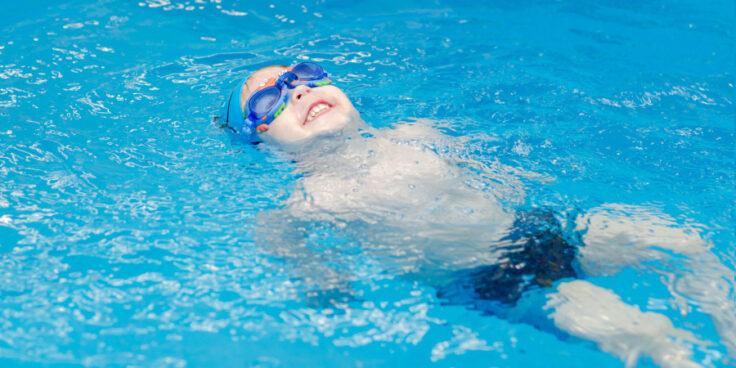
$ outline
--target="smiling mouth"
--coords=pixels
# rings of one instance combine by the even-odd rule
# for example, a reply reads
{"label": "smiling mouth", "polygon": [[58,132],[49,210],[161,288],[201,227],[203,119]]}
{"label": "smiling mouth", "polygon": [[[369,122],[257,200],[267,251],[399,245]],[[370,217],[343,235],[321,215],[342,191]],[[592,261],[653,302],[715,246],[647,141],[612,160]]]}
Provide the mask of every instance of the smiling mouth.
{"label": "smiling mouth", "polygon": [[330,110],[332,106],[324,101],[318,101],[311,105],[308,111],[306,118],[303,123],[304,126],[320,116],[324,114]]}

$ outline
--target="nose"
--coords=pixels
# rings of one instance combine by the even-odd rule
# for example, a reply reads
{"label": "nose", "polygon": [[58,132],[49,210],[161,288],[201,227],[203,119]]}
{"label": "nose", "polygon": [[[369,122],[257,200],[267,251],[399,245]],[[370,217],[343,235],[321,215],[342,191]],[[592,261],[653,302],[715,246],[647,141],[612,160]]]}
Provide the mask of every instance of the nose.
{"label": "nose", "polygon": [[307,86],[303,85],[298,85],[300,86],[296,86],[291,94],[291,98],[298,101],[299,100],[303,97],[304,97],[308,94],[311,93],[311,89]]}

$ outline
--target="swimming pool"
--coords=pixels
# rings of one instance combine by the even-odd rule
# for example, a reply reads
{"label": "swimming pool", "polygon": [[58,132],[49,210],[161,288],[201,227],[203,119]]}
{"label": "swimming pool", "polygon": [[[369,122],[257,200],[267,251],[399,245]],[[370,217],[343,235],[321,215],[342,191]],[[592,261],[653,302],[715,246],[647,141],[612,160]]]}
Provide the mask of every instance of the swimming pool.
{"label": "swimming pool", "polygon": [[[330,1],[253,3],[222,0],[59,1],[54,4],[35,0],[6,4],[0,37],[0,298],[0,365],[5,366],[394,366],[622,366],[620,361],[589,343],[443,302],[432,284],[388,273],[380,260],[322,229],[309,229],[319,252],[338,258],[337,271],[353,274],[354,300],[326,307],[303,296],[303,283],[290,272],[290,264],[255,245],[251,225],[255,214],[278,205],[294,180],[292,162],[253,147],[235,144],[211,121],[224,97],[243,75],[274,62],[316,61],[328,68],[370,125],[380,127],[427,117],[446,133],[465,140],[462,156],[538,174],[517,179],[526,196],[523,204],[572,213],[613,202],[653,207],[699,229],[723,264],[736,270],[734,199],[735,194],[734,2],[552,2],[420,1],[356,3]],[[708,344],[694,346],[694,360],[707,367],[735,364],[709,316],[691,299],[688,314],[675,305],[665,275],[645,267],[627,269],[613,277],[590,277],[591,282],[615,291],[626,302],[664,315]]]}

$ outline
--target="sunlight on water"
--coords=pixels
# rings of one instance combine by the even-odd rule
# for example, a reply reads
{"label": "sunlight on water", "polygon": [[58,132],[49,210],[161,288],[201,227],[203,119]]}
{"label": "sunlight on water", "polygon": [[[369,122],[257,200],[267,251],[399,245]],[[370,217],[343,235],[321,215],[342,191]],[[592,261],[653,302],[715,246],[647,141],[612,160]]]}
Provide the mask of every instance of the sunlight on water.
{"label": "sunlight on water", "polygon": [[[668,4],[441,2],[432,5],[413,3],[266,2],[255,4],[225,0],[65,1],[51,4],[34,0],[7,4],[0,40],[0,365],[173,366],[539,366],[612,366],[729,366],[735,358],[734,158],[733,3],[678,2]],[[268,64],[320,62],[351,99],[368,126],[340,150],[319,157],[294,156],[264,145],[252,146],[233,141],[213,120],[224,98],[243,76]],[[576,248],[574,281],[523,275],[530,287],[510,296],[513,307],[473,296],[495,268],[521,256],[519,218],[529,215]],[[618,335],[605,334],[596,311],[614,305],[610,318],[618,318]]]}

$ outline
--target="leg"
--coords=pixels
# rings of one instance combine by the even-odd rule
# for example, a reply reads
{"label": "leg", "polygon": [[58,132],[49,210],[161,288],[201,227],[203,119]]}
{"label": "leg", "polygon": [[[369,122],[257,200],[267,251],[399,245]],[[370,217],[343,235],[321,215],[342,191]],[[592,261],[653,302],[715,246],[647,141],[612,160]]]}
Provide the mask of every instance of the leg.
{"label": "leg", "polygon": [[668,367],[693,368],[701,366],[691,360],[692,352],[688,343],[698,343],[691,332],[675,328],[666,316],[650,312],[641,312],[638,307],[626,304],[615,294],[609,290],[601,288],[581,279],[560,284],[556,293],[550,294],[545,309],[553,310],[549,316],[557,328],[574,336],[595,342],[601,350],[613,355],[626,362],[626,367],[634,367],[641,356],[649,356],[657,366]]}
{"label": "leg", "polygon": [[576,220],[577,229],[583,233],[582,237],[585,244],[581,249],[578,258],[583,270],[588,274],[613,274],[623,267],[640,267],[648,261],[657,260],[655,272],[659,272],[666,276],[668,285],[682,314],[689,313],[689,303],[693,303],[710,316],[730,355],[736,356],[736,323],[735,276],[734,271],[722,263],[717,255],[710,251],[710,244],[702,239],[697,229],[691,226],[679,224],[673,219],[661,213],[645,207],[614,204],[608,204],[592,209]]}

